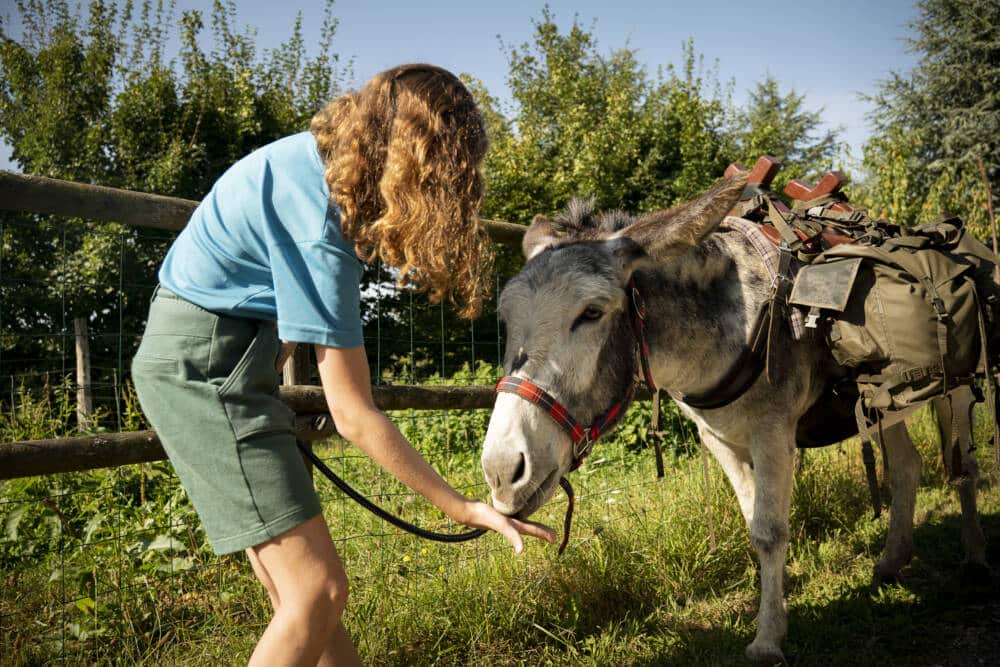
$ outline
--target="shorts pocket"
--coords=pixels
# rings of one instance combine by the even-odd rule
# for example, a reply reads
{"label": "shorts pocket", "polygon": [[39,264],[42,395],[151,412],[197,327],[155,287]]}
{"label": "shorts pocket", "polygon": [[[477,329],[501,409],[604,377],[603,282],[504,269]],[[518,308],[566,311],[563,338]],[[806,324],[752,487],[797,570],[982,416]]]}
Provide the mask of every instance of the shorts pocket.
{"label": "shorts pocket", "polygon": [[219,387],[218,393],[227,413],[237,439],[267,433],[294,433],[294,413],[279,399],[279,385],[275,362],[280,346],[275,330],[267,325],[261,325],[230,373]]}
{"label": "shorts pocket", "polygon": [[146,356],[137,356],[133,358],[131,366],[133,376],[138,374],[175,375],[178,373],[178,362],[174,359]]}

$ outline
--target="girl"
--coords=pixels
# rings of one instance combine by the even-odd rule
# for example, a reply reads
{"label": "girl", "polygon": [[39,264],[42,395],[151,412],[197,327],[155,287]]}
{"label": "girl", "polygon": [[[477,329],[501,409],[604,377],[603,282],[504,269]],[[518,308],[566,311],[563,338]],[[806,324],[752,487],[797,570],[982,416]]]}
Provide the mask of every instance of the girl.
{"label": "girl", "polygon": [[277,398],[278,368],[296,342],[315,344],[320,378],[338,432],[460,524],[497,530],[521,553],[521,533],[553,542],[552,529],[503,516],[487,505],[466,499],[449,486],[418,454],[373,403],[360,316],[361,262],[381,261],[397,268],[402,282],[415,281],[437,302],[447,298],[458,304],[464,316],[476,316],[487,291],[492,261],[489,244],[476,215],[483,191],[479,167],[487,146],[483,123],[470,93],[452,73],[430,65],[404,65],[377,75],[360,90],[337,98],[312,119],[311,130],[274,142],[243,158],[221,176],[171,247],[162,266],[145,333],[131,368],[138,396],[202,522],[213,549],[220,555],[245,549],[255,573],[268,592],[275,613],[251,656],[251,665],[358,664],[357,654],[340,621],[349,585],[294,438],[294,414]]}

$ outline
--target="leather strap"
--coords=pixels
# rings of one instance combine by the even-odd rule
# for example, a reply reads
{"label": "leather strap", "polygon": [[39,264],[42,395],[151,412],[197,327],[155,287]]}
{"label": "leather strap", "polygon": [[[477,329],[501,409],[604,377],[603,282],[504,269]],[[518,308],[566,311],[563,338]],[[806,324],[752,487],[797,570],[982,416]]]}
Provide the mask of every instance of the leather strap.
{"label": "leather strap", "polygon": [[654,448],[657,473],[658,478],[663,478],[665,473],[662,452],[662,441],[663,435],[661,431],[661,391],[656,389],[653,393],[652,404],[652,412],[651,419],[647,436],[647,444],[651,442]]}
{"label": "leather strap", "polygon": [[628,285],[630,305],[633,315],[630,320],[637,343],[643,378],[650,389],[655,393],[656,388],[649,364],[649,353],[645,330],[645,322],[647,313],[645,303],[635,284],[634,278],[630,278]]}
{"label": "leather strap", "polygon": [[729,405],[745,393],[757,380],[766,366],[770,321],[771,301],[765,301],[758,314],[751,337],[751,345],[744,348],[739,357],[730,370],[709,390],[696,394],[676,396],[676,400],[696,409],[716,409]]}

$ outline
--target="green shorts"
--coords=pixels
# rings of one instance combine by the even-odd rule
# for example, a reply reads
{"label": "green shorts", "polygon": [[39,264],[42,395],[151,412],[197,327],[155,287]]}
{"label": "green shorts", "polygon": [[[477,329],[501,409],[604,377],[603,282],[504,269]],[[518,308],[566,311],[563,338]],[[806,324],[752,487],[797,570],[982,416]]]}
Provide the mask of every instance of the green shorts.
{"label": "green shorts", "polygon": [[132,365],[132,375],[141,407],[157,434],[201,520],[213,549],[219,554],[235,552],[266,541],[321,513],[321,506],[304,463],[296,446],[294,413],[278,398],[279,377],[275,365],[281,348],[274,323],[211,313],[159,287],[153,299],[145,332]]}

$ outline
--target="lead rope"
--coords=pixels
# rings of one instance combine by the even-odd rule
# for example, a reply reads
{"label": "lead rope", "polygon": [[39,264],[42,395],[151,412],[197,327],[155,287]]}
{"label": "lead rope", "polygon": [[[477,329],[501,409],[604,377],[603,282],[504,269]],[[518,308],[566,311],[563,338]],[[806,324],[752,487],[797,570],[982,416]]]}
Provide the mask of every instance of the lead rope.
{"label": "lead rope", "polygon": [[328,479],[343,492],[360,505],[380,518],[405,531],[422,538],[434,541],[450,543],[457,543],[475,539],[486,533],[486,529],[475,529],[461,533],[438,533],[421,528],[394,515],[376,505],[354,489],[338,476],[314,453],[306,446],[303,440],[297,438],[296,442],[302,454]]}
{"label": "lead rope", "polygon": [[564,531],[561,543],[556,556],[561,556],[564,552],[568,545],[575,502],[575,496],[573,488],[567,478],[561,477],[559,483],[561,487],[567,495],[568,502],[566,514],[564,520]]}
{"label": "lead rope", "polygon": [[653,394],[652,403],[652,413],[649,432],[646,440],[651,440],[654,448],[657,473],[657,478],[663,478],[665,474],[661,445],[662,435],[660,428],[661,416],[661,390],[655,389]]}

